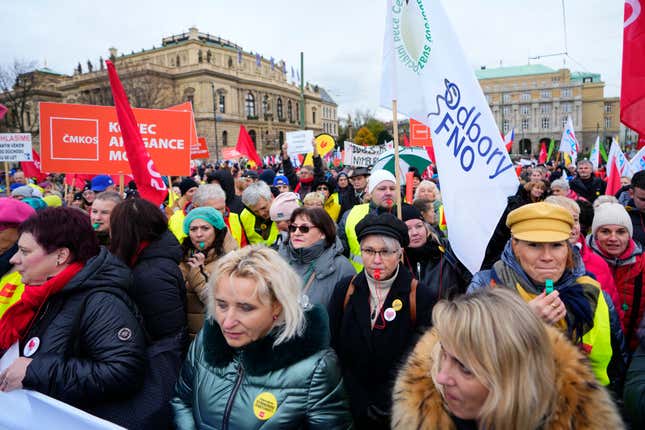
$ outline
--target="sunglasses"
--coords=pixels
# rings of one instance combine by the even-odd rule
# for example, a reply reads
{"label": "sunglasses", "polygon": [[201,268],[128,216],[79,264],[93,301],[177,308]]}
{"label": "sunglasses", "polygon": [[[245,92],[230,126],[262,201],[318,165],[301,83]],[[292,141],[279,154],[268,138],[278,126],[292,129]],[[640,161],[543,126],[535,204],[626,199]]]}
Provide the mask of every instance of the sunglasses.
{"label": "sunglasses", "polygon": [[297,232],[295,231],[299,230],[304,234],[308,233],[312,228],[316,228],[315,226],[301,225],[300,226],[293,224],[291,224],[288,229],[292,233]]}

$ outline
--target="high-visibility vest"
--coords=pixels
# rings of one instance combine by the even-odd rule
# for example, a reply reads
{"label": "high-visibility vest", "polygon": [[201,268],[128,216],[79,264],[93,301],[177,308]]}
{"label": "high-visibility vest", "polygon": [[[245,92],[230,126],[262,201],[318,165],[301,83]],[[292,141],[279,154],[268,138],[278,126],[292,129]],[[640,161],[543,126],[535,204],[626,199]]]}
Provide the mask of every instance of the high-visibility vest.
{"label": "high-visibility vest", "polygon": [[256,215],[246,208],[244,208],[240,215],[240,220],[247,239],[250,244],[256,244],[261,243],[270,246],[274,244],[279,234],[279,231],[275,222],[271,221],[269,229],[270,230],[267,239],[264,239],[261,234],[256,231]]}
{"label": "high-visibility vest", "polygon": [[[593,372],[600,383],[605,386],[610,383],[607,371],[613,352],[611,344],[611,332],[609,310],[598,282],[589,276],[581,276],[575,281],[597,288],[598,297],[594,311],[593,327],[583,335],[581,348],[587,355]],[[523,300],[528,302],[537,296],[526,291],[517,283],[516,288]],[[566,330],[566,326],[563,319],[557,325],[562,331]]]}
{"label": "high-visibility vest", "polygon": [[358,274],[363,268],[363,263],[361,255],[360,244],[355,229],[356,225],[369,213],[370,207],[369,203],[364,203],[353,207],[350,211],[347,217],[345,227],[345,232],[349,249],[349,258],[350,262],[354,267]]}
{"label": "high-visibility vest", "polygon": [[184,221],[186,216],[183,210],[178,210],[169,218],[168,225],[169,229],[175,236],[180,244],[181,244],[184,238],[188,236],[184,233],[183,226]]}
{"label": "high-visibility vest", "polygon": [[327,199],[324,205],[325,210],[335,223],[336,221],[337,223],[341,208],[341,206],[339,201],[339,197],[338,193],[332,193]]}
{"label": "high-visibility vest", "polygon": [[225,220],[230,232],[237,242],[239,247],[242,248],[248,244],[242,226],[239,215],[235,213],[229,212],[229,213]]}
{"label": "high-visibility vest", "polygon": [[0,319],[8,309],[20,299],[24,291],[25,284],[22,282],[22,278],[19,272],[16,271],[5,274],[0,280]]}

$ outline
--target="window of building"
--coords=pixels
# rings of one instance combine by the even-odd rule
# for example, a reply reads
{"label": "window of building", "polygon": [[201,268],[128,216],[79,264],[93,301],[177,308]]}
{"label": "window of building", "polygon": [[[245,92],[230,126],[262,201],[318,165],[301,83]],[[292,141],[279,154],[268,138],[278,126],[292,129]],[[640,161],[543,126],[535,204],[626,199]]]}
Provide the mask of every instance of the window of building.
{"label": "window of building", "polygon": [[612,122],[611,117],[605,117],[604,119],[605,125],[605,129],[611,129],[612,127]]}
{"label": "window of building", "polygon": [[178,54],[176,57],[176,59],[175,63],[176,67],[180,67],[180,58]]}
{"label": "window of building", "polygon": [[255,117],[256,115],[255,99],[252,93],[248,92],[246,97],[245,100],[245,109],[247,117]]}
{"label": "window of building", "polygon": [[504,133],[506,133],[508,132],[510,128],[510,124],[509,120],[505,119],[503,121],[503,129]]}
{"label": "window of building", "polygon": [[271,107],[270,100],[268,95],[266,95],[263,97],[262,104],[262,109],[264,114],[270,114],[271,112]]}
{"label": "window of building", "polygon": [[521,98],[522,101],[530,101],[531,99],[531,93],[527,92],[523,92],[525,93],[522,93]]}
{"label": "window of building", "polygon": [[252,129],[253,130],[249,130],[249,135],[251,138],[255,146],[257,147],[256,136],[256,131]]}
{"label": "window of building", "polygon": [[549,114],[551,110],[551,105],[549,104],[541,104],[540,107],[540,113],[543,114]]}
{"label": "window of building", "polygon": [[572,95],[572,89],[570,88],[563,88],[561,91],[561,97],[571,97]]}
{"label": "window of building", "polygon": [[503,115],[506,116],[510,115],[510,113],[511,111],[509,106],[504,106],[502,110],[503,111]]}
{"label": "window of building", "polygon": [[317,113],[315,108],[312,108],[312,123],[315,124],[316,124],[316,113]]}
{"label": "window of building", "polygon": [[520,113],[523,115],[530,115],[530,105],[527,105],[525,104],[520,106]]}
{"label": "window of building", "polygon": [[562,112],[565,113],[571,113],[572,111],[572,104],[570,103],[562,103],[561,106]]}
{"label": "window of building", "polygon": [[550,122],[548,117],[543,117],[541,121],[542,129],[547,130],[550,128]]}
{"label": "window of building", "polygon": [[293,122],[293,113],[292,104],[290,100],[288,100],[287,105],[287,114],[288,120],[289,122]]}
{"label": "window of building", "polygon": [[492,99],[490,95],[486,95],[486,98],[487,102],[489,105],[492,104]]}
{"label": "window of building", "polygon": [[281,148],[284,143],[284,133],[283,131],[279,131],[278,137],[279,143],[279,145]]}
{"label": "window of building", "polygon": [[221,113],[225,113],[225,96],[224,94],[220,94],[219,97],[219,112]]}
{"label": "window of building", "polygon": [[228,133],[227,131],[223,131],[222,134],[222,146],[227,146],[228,142]]}
{"label": "window of building", "polygon": [[562,119],[561,127],[564,129],[566,127],[568,119],[568,116],[563,116]]}
{"label": "window of building", "polygon": [[523,131],[524,131],[528,130],[529,126],[529,119],[527,118],[523,118],[521,121],[521,127]]}
{"label": "window of building", "polygon": [[511,101],[511,95],[509,94],[503,94],[502,101],[503,99],[503,102],[507,103]]}
{"label": "window of building", "polygon": [[541,93],[541,97],[544,98],[551,98],[552,96],[551,90],[542,90]]}
{"label": "window of building", "polygon": [[212,59],[212,54],[210,50],[208,50],[206,56],[207,63],[211,63]]}
{"label": "window of building", "polygon": [[199,50],[198,53],[198,63],[202,63],[203,61],[203,54],[201,50]]}
{"label": "window of building", "polygon": [[605,113],[610,114],[608,113],[612,113],[612,105],[610,104],[605,104],[604,107]]}
{"label": "window of building", "polygon": [[277,99],[276,105],[277,111],[277,115],[280,120],[283,119],[283,105],[282,100],[279,96]]}

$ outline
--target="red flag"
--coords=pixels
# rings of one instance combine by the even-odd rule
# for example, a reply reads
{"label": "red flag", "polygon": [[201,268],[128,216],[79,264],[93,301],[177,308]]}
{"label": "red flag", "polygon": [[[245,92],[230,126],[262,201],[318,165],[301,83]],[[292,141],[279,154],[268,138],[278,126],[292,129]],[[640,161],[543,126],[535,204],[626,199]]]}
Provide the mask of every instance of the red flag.
{"label": "red flag", "polygon": [[408,147],[410,146],[410,142],[406,134],[404,134],[403,137],[403,145],[404,147]]}
{"label": "red flag", "polygon": [[637,150],[638,150],[645,146],[645,133],[643,134],[639,134],[639,137],[637,145]]}
{"label": "red flag", "polygon": [[64,183],[70,186],[74,187],[78,189],[82,189],[86,186],[86,181],[90,181],[94,175],[87,174],[67,173],[65,175]]}
{"label": "red flag", "polygon": [[641,134],[645,134],[645,75],[643,71],[645,67],[645,15],[641,9],[640,2],[626,1],[624,11],[623,57],[622,70],[622,79],[620,105],[620,112],[621,122]]}
{"label": "red flag", "polygon": [[41,171],[41,167],[39,154],[34,150],[32,148],[32,155],[33,161],[29,162],[20,162],[21,168],[24,173],[25,177],[32,178],[36,178],[38,183],[43,182],[46,178],[47,175]]}
{"label": "red flag", "polygon": [[165,200],[168,190],[159,173],[154,166],[154,163],[145,147],[132,109],[114,66],[110,60],[106,61],[114,102],[127,156],[138,191],[141,197],[159,206]]}
{"label": "red flag", "polygon": [[613,157],[613,161],[609,167],[607,178],[606,195],[614,195],[621,187],[621,175],[617,163],[617,157]]}
{"label": "red flag", "polygon": [[541,145],[538,162],[539,164],[543,164],[546,163],[547,159],[547,151],[546,144],[543,142]]}
{"label": "red flag", "polygon": [[242,154],[252,161],[258,166],[262,165],[260,158],[257,153],[255,147],[254,143],[243,125],[240,125],[240,130],[238,140],[235,149]]}
{"label": "red flag", "polygon": [[8,108],[2,104],[0,104],[0,120],[4,118],[4,117],[8,111]]}

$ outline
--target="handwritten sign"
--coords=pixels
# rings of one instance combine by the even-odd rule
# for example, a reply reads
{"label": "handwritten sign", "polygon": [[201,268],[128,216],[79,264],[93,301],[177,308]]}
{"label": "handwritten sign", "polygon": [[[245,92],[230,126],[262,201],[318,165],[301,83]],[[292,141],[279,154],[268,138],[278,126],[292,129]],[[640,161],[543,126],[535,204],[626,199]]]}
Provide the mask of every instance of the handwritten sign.
{"label": "handwritten sign", "polygon": [[288,155],[303,154],[308,153],[312,151],[313,131],[309,130],[301,130],[303,131],[287,132],[286,135],[286,142],[288,146]]}

